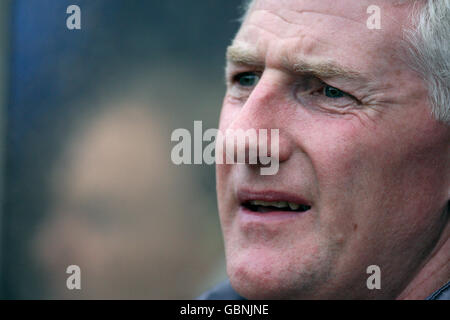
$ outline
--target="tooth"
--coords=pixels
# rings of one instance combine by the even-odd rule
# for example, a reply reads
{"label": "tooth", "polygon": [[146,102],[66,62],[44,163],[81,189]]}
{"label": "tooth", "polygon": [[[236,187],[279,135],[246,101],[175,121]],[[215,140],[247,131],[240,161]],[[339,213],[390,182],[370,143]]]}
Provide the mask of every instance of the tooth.
{"label": "tooth", "polygon": [[278,208],[283,208],[288,206],[287,202],[281,201],[279,202],[274,202],[273,205],[274,206]]}
{"label": "tooth", "polygon": [[288,204],[291,210],[298,210],[300,206],[301,205],[297,204],[289,202]]}
{"label": "tooth", "polygon": [[271,206],[279,208],[283,208],[288,206],[288,203],[284,201],[276,202],[270,202],[258,200],[254,200],[249,202],[253,205],[260,206]]}
{"label": "tooth", "polygon": [[259,200],[254,200],[250,202],[252,203],[250,204],[258,206],[260,205],[261,206],[269,206],[269,202],[267,202]]}
{"label": "tooth", "polygon": [[250,204],[256,206],[274,207],[279,208],[284,208],[288,207],[292,210],[295,211],[300,209],[301,211],[305,211],[310,209],[310,207],[306,205],[302,205],[290,202],[282,201],[273,201],[273,202],[258,200],[252,200],[251,199]]}

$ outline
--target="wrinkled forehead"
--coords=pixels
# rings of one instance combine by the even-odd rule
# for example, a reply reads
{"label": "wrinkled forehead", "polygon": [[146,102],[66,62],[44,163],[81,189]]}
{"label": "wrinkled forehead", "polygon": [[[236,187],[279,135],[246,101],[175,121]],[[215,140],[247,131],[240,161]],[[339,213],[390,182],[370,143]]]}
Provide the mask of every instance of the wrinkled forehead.
{"label": "wrinkled forehead", "polygon": [[[233,43],[243,47],[252,48],[255,54],[262,58],[266,57],[269,51],[277,55],[289,52],[302,55],[314,56],[315,58],[334,59],[351,67],[363,68],[361,64],[363,60],[368,73],[375,68],[379,68],[376,63],[388,59],[392,63],[392,59],[397,57],[399,63],[403,62],[405,53],[403,39],[404,30],[411,27],[410,21],[414,1],[374,0],[323,0],[319,1],[301,0],[255,0],[248,13]],[[379,28],[376,28],[376,20],[379,15]]]}
{"label": "wrinkled forehead", "polygon": [[266,11],[276,14],[281,18],[286,17],[285,22],[302,23],[307,24],[312,22],[329,25],[327,23],[337,26],[345,26],[352,22],[354,23],[353,27],[362,31],[371,31],[367,26],[367,21],[379,7],[380,16],[383,21],[380,29],[375,29],[380,33],[395,33],[400,36],[403,27],[410,27],[411,13],[414,7],[419,7],[425,2],[421,0],[324,0],[317,1],[305,0],[254,0],[249,8],[249,12],[248,16],[256,11]]}

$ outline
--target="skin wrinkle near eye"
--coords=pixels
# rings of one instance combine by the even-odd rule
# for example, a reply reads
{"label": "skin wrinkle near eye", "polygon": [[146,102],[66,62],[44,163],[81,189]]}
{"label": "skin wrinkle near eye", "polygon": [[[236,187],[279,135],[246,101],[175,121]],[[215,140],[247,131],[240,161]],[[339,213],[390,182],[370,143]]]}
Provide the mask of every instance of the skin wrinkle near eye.
{"label": "skin wrinkle near eye", "polygon": [[[348,113],[349,110],[361,105],[360,101],[355,98],[344,91],[337,89],[343,92],[345,96],[335,99],[323,96],[324,93],[320,94],[318,93],[313,95],[313,91],[323,90],[328,84],[313,76],[308,75],[304,75],[303,79],[297,82],[294,86],[298,89],[302,87],[302,92],[312,96],[300,99],[304,105],[310,108],[315,107],[328,112],[338,114]],[[253,86],[249,87],[242,87],[237,84],[235,88],[233,83],[229,83],[229,96],[240,102],[245,102],[245,100],[251,93]],[[343,68],[334,68],[334,66],[323,62],[322,67],[328,71],[317,71],[321,67],[314,67],[317,72],[322,74],[326,72],[328,75],[337,74],[342,74],[347,75],[352,73],[341,69]],[[234,47],[239,53],[235,54],[234,49],[230,47],[228,51],[228,55],[233,56],[241,61],[240,57],[249,57],[238,47]],[[304,70],[311,74],[312,66],[303,64]],[[294,95],[297,99],[301,97],[296,93]],[[227,77],[234,79],[235,75]],[[348,76],[345,78],[355,78],[352,76]],[[249,59],[241,59],[244,60],[249,61]],[[238,75],[243,73],[237,73]]]}
{"label": "skin wrinkle near eye", "polygon": [[[360,102],[351,96],[344,92],[344,96],[339,98],[332,98],[324,96],[324,92],[322,92],[327,85],[320,80],[312,76],[310,77],[305,77],[294,85],[294,91],[300,90],[305,94],[301,95],[294,93],[295,100],[300,101],[303,106],[311,110],[315,110],[333,116],[356,115],[356,109],[360,109]],[[237,84],[233,84],[229,90],[228,96],[230,102],[235,101],[238,103],[245,103],[255,86],[248,87]],[[314,94],[315,91],[319,91],[323,93]]]}
{"label": "skin wrinkle near eye", "polygon": [[[305,97],[297,94],[296,98],[301,104],[304,107],[312,111],[325,112],[326,114],[333,115],[355,114],[355,102],[351,103],[346,103],[345,105],[339,106],[334,105],[329,101],[322,102],[317,102],[311,101],[312,97]],[[317,99],[327,99],[322,97]],[[327,98],[330,99],[332,98]],[[352,98],[347,98],[350,99]]]}
{"label": "skin wrinkle near eye", "polygon": [[[326,103],[332,104],[341,103],[345,99],[349,104],[360,103],[356,99],[345,92],[337,88],[344,96],[336,98],[327,97],[324,91],[326,87],[332,87],[319,79],[313,76],[306,76],[300,80],[295,82],[295,96],[299,99],[303,97],[306,99],[313,99],[317,101],[320,99]],[[318,101],[314,103],[319,103]],[[340,109],[343,107],[339,107]]]}
{"label": "skin wrinkle near eye", "polygon": [[[300,89],[307,95],[302,98],[296,93],[294,95],[297,101],[299,99],[304,106],[313,109],[320,110],[329,114],[339,115],[352,114],[352,110],[360,109],[361,104],[358,100],[347,93],[337,88],[345,94],[344,96],[336,99],[324,96],[324,92],[313,94],[313,91],[322,91],[327,84],[313,76],[306,76],[295,84],[294,83],[295,91],[302,87],[304,88]],[[251,93],[254,87],[254,86],[247,87],[232,83],[229,83],[229,92],[228,97],[233,101],[240,103],[244,103]],[[237,75],[242,74],[247,72],[243,72],[241,73],[237,73]],[[236,77],[236,75],[229,77],[232,78]]]}
{"label": "skin wrinkle near eye", "polygon": [[[359,101],[350,96],[335,99],[322,96],[316,98],[310,97],[312,99],[320,99],[325,101],[323,102],[318,102],[306,101],[302,98],[300,103],[312,111],[318,111],[326,114],[332,117],[337,117],[350,116],[359,118],[361,122],[367,124],[367,122],[363,119],[370,120],[369,122],[373,123],[376,115],[380,116],[384,113],[382,111],[384,105],[390,103],[390,100],[383,101],[379,95],[373,92],[370,95],[370,99],[364,99],[364,101]],[[247,100],[253,89],[253,87],[240,87],[231,86],[228,95],[228,101],[243,104]],[[309,76],[295,82],[293,86],[295,92],[300,85],[304,88],[303,90],[309,94],[314,90],[325,85],[321,80],[313,76]],[[344,99],[352,99],[348,103],[338,106],[333,104],[333,100],[341,100]],[[294,97],[299,98],[297,93],[292,93]],[[365,109],[366,112],[360,113],[361,109]],[[367,91],[366,96],[370,94]]]}

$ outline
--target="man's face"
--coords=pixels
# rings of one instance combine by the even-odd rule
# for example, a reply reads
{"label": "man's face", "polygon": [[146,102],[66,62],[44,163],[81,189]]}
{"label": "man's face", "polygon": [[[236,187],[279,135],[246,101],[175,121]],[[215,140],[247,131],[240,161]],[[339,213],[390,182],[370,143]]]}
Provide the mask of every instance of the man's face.
{"label": "man's face", "polygon": [[[279,170],[276,175],[262,176],[257,165],[217,165],[217,187],[220,217],[224,235],[229,277],[234,288],[246,298],[333,298],[396,297],[419,268],[444,231],[448,235],[445,207],[450,196],[449,147],[449,129],[432,118],[423,80],[407,66],[401,46],[403,27],[407,27],[411,5],[394,6],[391,1],[304,1],[257,0],[249,13],[227,54],[227,90],[220,121],[220,129],[279,129]],[[281,211],[269,206],[250,205],[252,200],[287,201],[308,206],[309,210]],[[368,290],[366,268],[371,265],[380,266],[382,276],[382,290]],[[381,7],[381,29],[369,30],[366,25],[368,7],[373,4]]]}
{"label": "man's face", "polygon": [[[179,174],[166,174],[173,171],[167,160],[166,138],[163,134],[164,119],[159,117],[147,106],[134,105],[133,100],[128,100],[126,106],[110,104],[107,110],[98,114],[68,146],[68,155],[61,158],[60,170],[55,170],[52,178],[54,194],[47,217],[33,242],[33,247],[42,276],[48,279],[48,293],[51,298],[112,299],[157,299],[162,297],[173,299],[190,296],[193,288],[211,267],[204,253],[213,243],[204,244],[201,232],[195,227],[201,215],[197,215],[195,206],[185,207],[190,197],[203,195],[193,185],[189,191],[183,188],[186,177]],[[65,287],[67,276],[63,271],[71,264],[79,265],[82,270],[83,288],[76,295]],[[174,200],[167,190],[171,190],[177,196]],[[193,253],[191,247],[198,247]]]}

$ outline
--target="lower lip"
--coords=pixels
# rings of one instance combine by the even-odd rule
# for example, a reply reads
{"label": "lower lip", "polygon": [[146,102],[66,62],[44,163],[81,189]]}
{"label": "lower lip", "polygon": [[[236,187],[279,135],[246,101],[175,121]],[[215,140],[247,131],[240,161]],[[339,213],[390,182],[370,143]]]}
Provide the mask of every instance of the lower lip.
{"label": "lower lip", "polygon": [[263,222],[263,223],[270,222],[278,222],[296,219],[308,213],[311,209],[307,211],[302,212],[280,211],[272,211],[263,213],[252,211],[240,205],[239,210],[239,214],[242,220],[246,221]]}

